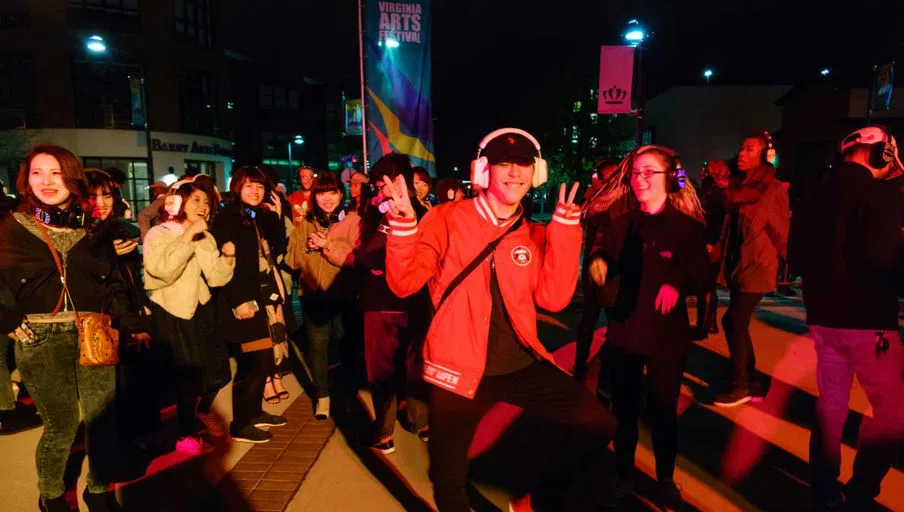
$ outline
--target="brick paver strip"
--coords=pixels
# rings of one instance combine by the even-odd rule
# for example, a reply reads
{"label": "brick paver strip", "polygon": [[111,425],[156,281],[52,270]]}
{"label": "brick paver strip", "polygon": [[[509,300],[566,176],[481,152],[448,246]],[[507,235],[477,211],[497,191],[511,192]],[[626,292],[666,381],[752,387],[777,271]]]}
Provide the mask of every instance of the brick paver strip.
{"label": "brick paver strip", "polygon": [[302,395],[297,398],[283,414],[290,420],[288,425],[269,429],[274,437],[271,442],[253,446],[229,473],[229,477],[244,496],[253,510],[257,512],[283,512],[316,461],[325,444],[336,428],[332,420],[323,423],[315,419],[312,414],[312,403],[307,396]]}

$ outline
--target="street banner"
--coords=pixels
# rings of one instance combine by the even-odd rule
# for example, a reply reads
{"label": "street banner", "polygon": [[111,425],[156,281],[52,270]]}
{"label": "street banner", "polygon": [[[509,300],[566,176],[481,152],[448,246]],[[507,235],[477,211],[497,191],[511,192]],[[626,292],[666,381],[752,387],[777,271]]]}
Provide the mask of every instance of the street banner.
{"label": "street banner", "polygon": [[345,134],[348,136],[359,136],[363,134],[362,115],[362,103],[360,99],[351,99],[345,101]]}
{"label": "street banner", "polygon": [[602,46],[600,56],[600,72],[597,114],[628,114],[632,112],[631,106],[634,64],[634,47],[628,46]]}
{"label": "street banner", "polygon": [[893,80],[894,62],[891,62],[876,68],[874,80],[875,80],[874,87],[875,92],[873,110],[890,110],[892,95],[894,87]]}
{"label": "street banner", "polygon": [[432,0],[411,0],[400,2],[364,0],[364,33],[366,94],[364,100],[368,157],[368,167],[386,153],[399,152],[409,155],[414,166],[424,166],[435,177],[435,164],[432,113],[431,78],[431,35],[430,12]]}
{"label": "street banner", "polygon": [[143,80],[139,78],[130,77],[131,116],[131,123],[133,127],[144,127],[146,123],[146,118],[144,108],[144,87]]}

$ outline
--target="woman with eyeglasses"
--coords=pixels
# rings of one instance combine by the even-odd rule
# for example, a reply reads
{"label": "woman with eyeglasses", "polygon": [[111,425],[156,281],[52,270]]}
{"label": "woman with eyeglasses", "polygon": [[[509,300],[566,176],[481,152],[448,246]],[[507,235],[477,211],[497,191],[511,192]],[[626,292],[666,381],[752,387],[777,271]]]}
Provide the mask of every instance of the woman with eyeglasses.
{"label": "woman with eyeglasses", "polygon": [[[119,272],[111,238],[84,225],[84,211],[89,195],[87,179],[76,156],[63,147],[38,144],[26,157],[17,179],[17,189],[23,201],[17,212],[0,220],[0,281],[14,298],[13,303],[0,305],[0,328],[14,340],[18,368],[43,420],[44,429],[36,451],[40,511],[70,511],[65,498],[64,474],[80,423],[84,422],[89,469],[83,499],[91,512],[120,509],[113,492],[109,490],[116,464],[113,450],[116,438],[111,412],[116,392],[116,365],[86,366],[79,362],[79,336],[74,309],[81,313],[108,313],[113,319],[114,327],[132,335],[120,342],[142,342],[148,339],[132,309],[125,285]],[[71,293],[64,294],[63,282]]]}
{"label": "woman with eyeglasses", "polygon": [[661,146],[644,146],[632,152],[620,163],[616,179],[608,180],[604,193],[633,194],[638,204],[613,220],[595,236],[589,271],[597,286],[618,281],[614,306],[608,309],[607,352],[613,411],[618,420],[618,430],[614,441],[621,495],[628,495],[633,491],[634,462],[638,433],[639,406],[646,368],[646,397],[651,423],[658,487],[658,503],[663,510],[685,510],[681,494],[673,479],[678,447],[677,406],[686,358],[692,339],[685,302],[686,297],[706,290],[712,277],[705,241],[702,210],[692,185],[683,179],[684,172],[674,151]]}
{"label": "woman with eyeglasses", "polygon": [[264,171],[257,167],[242,167],[235,172],[230,183],[231,198],[221,210],[214,222],[212,232],[219,243],[232,242],[235,246],[236,267],[233,279],[219,291],[217,299],[220,336],[228,342],[238,365],[233,380],[233,418],[229,433],[234,440],[249,443],[267,443],[273,435],[260,427],[277,427],[288,423],[285,417],[266,413],[262,407],[265,383],[276,367],[288,354],[288,339],[284,306],[288,298],[277,267],[279,258],[286,251],[286,231],[281,219],[282,203]]}

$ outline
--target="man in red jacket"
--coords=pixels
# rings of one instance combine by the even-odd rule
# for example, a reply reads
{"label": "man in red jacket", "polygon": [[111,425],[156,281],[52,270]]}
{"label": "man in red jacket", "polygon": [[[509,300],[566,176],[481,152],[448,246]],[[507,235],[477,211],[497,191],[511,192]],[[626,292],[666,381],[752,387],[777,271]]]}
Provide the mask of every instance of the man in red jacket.
{"label": "man in red jacket", "polygon": [[[402,176],[382,184],[392,197],[386,264],[388,286],[401,298],[413,294],[426,283],[436,310],[424,347],[424,380],[432,384],[430,400],[431,415],[430,472],[439,512],[470,511],[467,492],[468,450],[480,419],[495,402],[506,402],[522,407],[527,412],[568,429],[572,443],[555,451],[562,464],[542,465],[544,489],[565,490],[592,478],[604,457],[604,452],[616,429],[615,420],[583,386],[562,370],[537,338],[537,306],[556,312],[568,305],[577,284],[582,236],[579,207],[574,204],[577,183],[566,201],[565,184],[561,185],[558,204],[541,247],[531,239],[529,226],[522,221],[521,201],[530,188],[545,182],[546,170],[536,139],[521,130],[503,129],[491,134],[481,142],[478,158],[472,164],[472,183],[483,188],[474,199],[439,205],[418,223]],[[569,502],[553,505],[558,510],[596,510],[600,501],[589,488],[580,487],[566,494]],[[495,239],[501,239],[497,247],[441,302],[446,290]],[[597,479],[596,489],[606,487]]]}

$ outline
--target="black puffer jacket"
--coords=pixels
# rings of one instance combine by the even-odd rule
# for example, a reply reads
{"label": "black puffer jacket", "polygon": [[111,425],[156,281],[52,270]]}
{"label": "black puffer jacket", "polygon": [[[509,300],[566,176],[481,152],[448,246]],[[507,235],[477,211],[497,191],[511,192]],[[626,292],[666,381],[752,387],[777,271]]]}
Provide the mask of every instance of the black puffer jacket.
{"label": "black puffer jacket", "polygon": [[[10,306],[0,305],[0,327],[3,333],[10,333],[20,325],[26,314],[51,313],[58,302],[62,289],[60,275],[53,257],[45,241],[27,229],[11,214],[0,220],[0,280],[12,295],[14,304]],[[66,260],[67,283],[75,305],[80,311],[103,312],[111,315],[117,328],[140,333],[140,322],[133,312],[125,283],[117,267],[116,255],[109,234],[94,233],[79,240],[68,253]]]}

